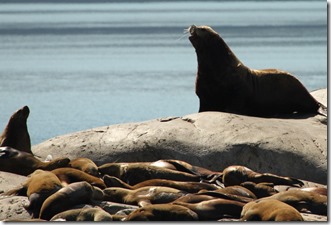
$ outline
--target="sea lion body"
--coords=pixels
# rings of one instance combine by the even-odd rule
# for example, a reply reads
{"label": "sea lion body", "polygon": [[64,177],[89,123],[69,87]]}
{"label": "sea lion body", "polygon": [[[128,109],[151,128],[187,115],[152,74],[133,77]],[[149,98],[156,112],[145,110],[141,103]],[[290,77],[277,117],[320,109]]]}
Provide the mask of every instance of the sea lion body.
{"label": "sea lion body", "polygon": [[162,179],[153,179],[144,181],[132,186],[126,183],[115,177],[110,176],[106,174],[103,178],[105,183],[108,187],[119,187],[128,189],[133,190],[143,187],[150,186],[160,186],[169,187],[181,190],[190,193],[196,193],[202,190],[216,190],[220,189],[216,186],[211,184],[206,183],[194,182],[189,182],[177,181]]}
{"label": "sea lion body", "polygon": [[70,161],[69,166],[73,168],[78,169],[93,176],[98,177],[98,168],[96,164],[90,159],[86,158],[77,158]]}
{"label": "sea lion body", "polygon": [[250,181],[256,183],[272,183],[275,185],[281,185],[302,186],[303,184],[304,183],[297,179],[289,177],[284,177],[268,173],[258,173],[246,167],[237,165],[233,165],[228,167],[223,170],[223,175],[222,180],[225,186],[239,185],[244,182]]}
{"label": "sea lion body", "polygon": [[314,214],[323,215],[327,215],[327,196],[318,194],[318,193],[308,191],[298,190],[290,190],[282,192],[281,192],[268,197],[262,198],[265,199],[275,199],[288,204],[292,206],[301,212],[303,210],[304,213],[307,210]]}
{"label": "sea lion body", "polygon": [[8,122],[8,123],[0,136],[0,147],[8,146],[18,150],[32,154],[33,154],[31,150],[31,142],[30,137],[27,126],[27,119],[29,115],[30,111],[28,107],[29,106],[25,106],[15,112],[10,118]]}
{"label": "sea lion body", "polygon": [[198,220],[198,216],[196,213],[189,209],[185,207],[179,205],[167,204],[157,204],[153,205],[148,205],[135,210],[127,216],[124,220],[125,221],[193,221]]}
{"label": "sea lion body", "polygon": [[73,168],[66,167],[64,168],[60,168],[50,171],[53,173],[57,176],[58,176],[62,183],[63,182],[68,183],[68,184],[76,182],[85,181],[93,185],[102,189],[106,188],[106,186],[103,181],[103,180],[97,177],[91,175],[80,170]]}
{"label": "sea lion body", "polygon": [[88,203],[92,200],[101,200],[99,190],[96,189],[86,181],[77,182],[70,184],[67,186],[62,188],[47,198],[42,205],[39,216],[39,218],[49,220],[55,215],[63,211],[65,211],[76,205]]}
{"label": "sea lion body", "polygon": [[31,203],[24,207],[29,210],[32,210],[32,214],[33,218],[38,217],[40,209],[45,199],[63,187],[60,181],[57,176],[50,172],[41,170],[38,169],[31,174],[29,176],[25,183],[23,183],[22,187],[8,191],[7,193],[4,193],[4,195],[20,195],[27,196],[30,202]]}
{"label": "sea lion body", "polygon": [[98,207],[94,207],[96,208],[84,208],[67,210],[59,213],[54,216],[49,220],[51,221],[55,221],[60,219],[64,219],[66,221],[112,221],[113,219],[111,215],[102,209]]}
{"label": "sea lion body", "polygon": [[243,208],[241,214],[241,221],[296,221],[303,221],[301,214],[293,207],[287,204],[277,200],[273,199],[260,199],[262,200],[257,200],[246,204]]}
{"label": "sea lion body", "polygon": [[149,204],[156,204],[169,203],[186,194],[187,193],[177,189],[167,187],[155,186],[147,186],[149,187],[144,187],[133,190],[122,188],[108,188],[104,189],[104,200],[117,202],[126,204],[137,205],[143,206]]}
{"label": "sea lion body", "polygon": [[55,159],[49,162],[43,162],[33,156],[32,154],[17,150],[13,148],[9,147],[0,147],[0,170],[26,176],[32,173],[38,169],[45,170],[49,171],[58,168],[67,166],[70,161],[68,158],[61,158]]}
{"label": "sea lion body", "polygon": [[246,115],[267,117],[295,113],[320,113],[326,115],[326,107],[314,99],[301,82],[290,73],[276,69],[269,69],[259,70],[251,69],[244,65],[235,55],[224,41],[219,34],[207,26],[198,26],[192,25],[188,30],[191,35],[189,39],[196,51],[198,64],[198,69],[196,81],[196,93],[200,101],[200,105],[199,112],[210,111],[219,111]]}
{"label": "sea lion body", "polygon": [[143,181],[153,179],[165,179],[179,181],[200,181],[199,176],[187,173],[166,168],[164,168],[143,164],[131,164],[129,163],[127,164],[107,163],[98,167],[100,174],[105,174],[116,177],[130,185],[134,185]]}
{"label": "sea lion body", "polygon": [[199,220],[211,220],[220,219],[224,217],[225,216],[231,216],[235,218],[239,218],[242,208],[245,204],[245,203],[240,202],[232,200],[222,199],[214,199],[210,200],[204,201],[197,203],[186,203],[179,201],[173,202],[173,204],[180,205],[181,205],[190,209],[199,215]]}

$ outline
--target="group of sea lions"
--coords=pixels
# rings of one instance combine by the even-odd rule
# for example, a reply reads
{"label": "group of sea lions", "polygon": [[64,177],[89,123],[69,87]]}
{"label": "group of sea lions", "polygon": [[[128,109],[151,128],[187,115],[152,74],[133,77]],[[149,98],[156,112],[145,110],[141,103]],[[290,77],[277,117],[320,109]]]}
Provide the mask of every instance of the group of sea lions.
{"label": "group of sea lions", "polygon": [[[26,105],[13,114],[0,137],[0,171],[27,176],[25,182],[20,186],[1,194],[0,197],[17,195],[28,197],[29,203],[23,207],[32,215],[27,221],[137,221],[145,220],[156,221],[236,220],[245,221],[304,221],[303,213],[327,215],[327,187],[298,179],[267,173],[258,173],[244,166],[234,165],[219,171],[213,171],[174,159],[163,159],[153,162],[111,162],[99,165],[87,158],[61,158],[42,161],[32,154],[27,122],[30,111]],[[198,61],[198,71],[196,83],[196,92],[200,100],[200,111],[219,111],[257,116],[277,116],[296,113],[309,113],[326,115],[326,107],[315,100],[298,80],[288,73],[277,70],[252,70],[242,64],[218,34],[209,27],[192,25],[188,29],[190,41],[196,50]],[[104,202],[126,206],[134,206],[114,213],[104,206]]]}

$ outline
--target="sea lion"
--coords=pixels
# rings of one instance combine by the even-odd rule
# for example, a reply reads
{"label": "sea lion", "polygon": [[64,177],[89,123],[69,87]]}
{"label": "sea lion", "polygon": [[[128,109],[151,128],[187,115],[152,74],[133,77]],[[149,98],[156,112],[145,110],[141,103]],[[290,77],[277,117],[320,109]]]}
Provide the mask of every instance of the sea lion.
{"label": "sea lion", "polygon": [[88,208],[72,209],[61,212],[57,214],[50,219],[50,221],[58,221],[59,219],[63,219],[66,221],[112,221],[113,219],[111,215],[99,207],[94,207],[92,208]]}
{"label": "sea lion", "polygon": [[278,191],[274,189],[274,184],[270,183],[259,183],[257,184],[253,182],[249,181],[239,184],[241,186],[246,188],[255,194],[257,198],[261,198],[273,195],[274,194],[278,193]]}
{"label": "sea lion", "polygon": [[27,119],[29,115],[30,111],[28,107],[29,106],[25,106],[13,113],[8,122],[8,123],[0,136],[0,147],[8,146],[18,150],[32,154],[33,154],[31,150],[31,142],[27,126]]}
{"label": "sea lion", "polygon": [[5,193],[2,195],[16,195],[27,196],[31,204],[25,206],[26,209],[32,211],[32,217],[35,218],[39,216],[39,212],[42,205],[46,198],[53,194],[57,191],[63,187],[60,181],[56,175],[48,171],[38,170],[29,175],[28,179],[23,183],[21,187],[16,188]]}
{"label": "sea lion", "polygon": [[99,176],[98,169],[97,165],[90,159],[88,158],[77,158],[70,161],[69,166],[73,168],[78,169],[93,176],[97,177]]}
{"label": "sea lion", "polygon": [[124,217],[123,221],[194,221],[199,219],[197,214],[191,210],[183,206],[170,204],[157,204],[153,205],[147,205],[138,209],[137,209],[131,213],[125,218]]}
{"label": "sea lion", "polygon": [[177,181],[162,179],[153,179],[144,181],[132,186],[122,181],[116,177],[111,176],[107,175],[103,175],[103,179],[107,187],[119,187],[128,189],[132,190],[148,186],[161,186],[174,188],[190,193],[196,193],[202,190],[215,190],[220,189],[216,186],[211,184],[206,183],[194,182],[189,182]]}
{"label": "sea lion", "polygon": [[194,182],[200,181],[200,177],[195,175],[166,168],[162,168],[145,164],[129,164],[131,163],[126,164],[120,163],[121,164],[115,163],[107,163],[102,165],[98,168],[100,173],[103,175],[108,174],[106,175],[114,176],[129,184],[130,185],[134,185],[143,181],[153,179],[165,179],[179,181],[196,181]]}
{"label": "sea lion", "polygon": [[275,185],[281,185],[302,186],[303,182],[297,179],[289,177],[284,177],[268,173],[259,173],[252,170],[244,166],[235,165],[227,167],[223,171],[223,175],[222,180],[225,186],[239,185],[244,182],[249,181],[256,183],[272,183]]}
{"label": "sea lion", "polygon": [[235,55],[219,34],[208,26],[198,26],[192,25],[187,29],[190,35],[189,40],[195,49],[197,57],[198,68],[195,87],[195,91],[200,101],[199,112],[210,111],[218,111],[253,116],[269,117],[295,113],[307,113],[327,115],[327,108],[316,100],[313,97],[299,80],[289,73],[276,69],[269,69],[259,70],[251,69],[244,65]]}
{"label": "sea lion", "polygon": [[306,212],[307,210],[314,214],[325,215],[327,215],[327,196],[318,194],[318,193],[308,191],[298,190],[289,190],[287,191],[281,192],[268,197],[262,198],[263,199],[275,199],[281,201],[290,205],[297,209],[298,211],[302,212]]}
{"label": "sea lion", "polygon": [[198,214],[199,220],[211,220],[220,219],[226,216],[231,216],[235,218],[239,218],[242,208],[245,204],[245,203],[240,202],[232,200],[222,199],[214,199],[210,200],[204,201],[197,203],[187,203],[179,201],[176,201],[171,204],[180,205],[186,207]]}
{"label": "sea lion", "polygon": [[42,205],[39,216],[42,219],[49,220],[55,215],[59,213],[67,210],[76,205],[87,203],[89,203],[94,200],[102,200],[103,196],[100,189],[94,187],[85,181],[78,182],[72,183],[67,186],[62,188],[47,198]]}
{"label": "sea lion", "polygon": [[168,187],[154,186],[146,186],[148,187],[143,187],[133,190],[122,188],[113,187],[104,189],[104,200],[133,205],[144,206],[148,204],[155,204],[168,203],[173,201],[180,197],[185,195],[187,193],[180,190]]}
{"label": "sea lion", "polygon": [[53,170],[57,168],[67,166],[71,159],[65,158],[60,158],[47,162],[43,162],[33,156],[32,154],[17,150],[13,148],[9,147],[0,147],[0,170],[3,171],[17,174],[26,176],[32,173],[38,169],[45,170],[50,171],[48,170]]}
{"label": "sea lion", "polygon": [[261,199],[248,203],[243,207],[240,220],[243,221],[298,221],[303,221],[301,214],[293,207],[287,204],[277,200],[273,199]]}
{"label": "sea lion", "polygon": [[106,185],[105,185],[103,180],[97,177],[91,175],[75,168],[66,167],[64,168],[60,168],[50,171],[53,173],[63,182],[68,184],[81,181],[85,181],[89,183],[94,186],[98,187],[102,189],[106,188]]}

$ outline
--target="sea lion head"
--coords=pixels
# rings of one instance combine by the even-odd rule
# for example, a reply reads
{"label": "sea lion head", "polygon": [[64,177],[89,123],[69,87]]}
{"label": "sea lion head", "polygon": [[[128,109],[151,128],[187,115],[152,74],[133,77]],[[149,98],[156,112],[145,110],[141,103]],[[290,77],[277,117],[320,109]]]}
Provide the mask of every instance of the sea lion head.
{"label": "sea lion head", "polygon": [[196,50],[200,50],[204,48],[209,46],[211,47],[217,42],[221,39],[220,35],[211,28],[212,27],[206,26],[201,26],[191,25],[187,30],[189,33],[190,34],[189,39]]}
{"label": "sea lion head", "polygon": [[25,124],[29,115],[30,111],[28,106],[25,106],[15,112],[12,116],[11,115],[10,121],[20,124],[23,122],[23,124]]}

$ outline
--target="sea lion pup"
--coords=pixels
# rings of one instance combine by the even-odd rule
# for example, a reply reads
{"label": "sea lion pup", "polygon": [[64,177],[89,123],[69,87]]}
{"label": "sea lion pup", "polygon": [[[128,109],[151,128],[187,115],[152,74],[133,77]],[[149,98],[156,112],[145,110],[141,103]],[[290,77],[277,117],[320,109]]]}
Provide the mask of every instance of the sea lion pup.
{"label": "sea lion pup", "polygon": [[72,209],[61,212],[57,214],[50,219],[50,221],[56,221],[60,219],[64,219],[66,221],[112,221],[113,219],[111,215],[99,207],[94,207],[92,208],[86,208]]}
{"label": "sea lion pup", "polygon": [[93,202],[91,201],[96,200],[102,200],[103,194],[101,190],[92,186],[92,185],[85,181],[81,181],[83,182],[78,182],[72,183],[67,186],[62,188],[47,198],[42,205],[39,216],[39,218],[49,220],[55,215],[63,211],[67,210],[76,205]]}
{"label": "sea lion pup", "polygon": [[240,220],[243,221],[303,221],[301,214],[293,207],[287,204],[277,200],[273,199],[260,199],[255,201],[248,203],[243,207]]}
{"label": "sea lion pup", "polygon": [[289,190],[287,191],[281,192],[268,197],[262,198],[263,199],[275,199],[281,201],[290,205],[297,209],[298,211],[302,212],[306,212],[307,210],[314,214],[323,215],[327,215],[327,196],[318,194],[314,192],[305,191],[299,190]]}
{"label": "sea lion pup", "polygon": [[131,213],[125,218],[124,217],[123,221],[194,221],[199,219],[197,214],[191,210],[183,206],[170,204],[157,204],[153,205],[147,205],[138,209],[137,209]]}
{"label": "sea lion pup", "polygon": [[4,193],[3,195],[18,195],[27,196],[30,202],[29,205],[24,206],[27,210],[32,211],[32,217],[35,218],[39,216],[39,212],[42,205],[45,199],[57,191],[62,188],[62,184],[56,175],[48,171],[38,170],[29,175],[28,179],[22,185],[22,186]]}
{"label": "sea lion pup", "polygon": [[196,193],[200,191],[201,190],[216,190],[220,189],[216,186],[211,184],[206,183],[194,182],[189,182],[177,181],[162,179],[153,179],[144,181],[132,186],[126,183],[115,177],[107,175],[104,175],[103,179],[107,187],[119,187],[128,189],[133,190],[143,187],[150,186],[160,186],[169,187],[181,190],[190,193]]}
{"label": "sea lion pup", "polygon": [[91,159],[87,158],[77,158],[70,161],[69,166],[73,168],[78,169],[93,176],[98,177],[99,175],[98,168],[97,166]]}
{"label": "sea lion pup", "polygon": [[4,171],[26,176],[32,173],[38,169],[45,170],[50,171],[48,170],[53,170],[57,168],[67,166],[70,161],[70,158],[60,158],[47,162],[43,162],[36,158],[32,154],[20,151],[10,147],[0,147],[0,171]]}
{"label": "sea lion pup", "polygon": [[285,185],[298,186],[302,186],[303,184],[304,183],[299,180],[294,178],[288,177],[284,177],[268,173],[259,173],[252,170],[244,166],[234,165],[235,166],[230,166],[224,169],[223,171],[223,175],[222,180],[225,186],[239,185],[244,182],[249,181],[256,183],[273,183],[274,185],[278,185],[282,184]]}
{"label": "sea lion pup", "polygon": [[114,176],[127,183],[130,185],[134,185],[143,181],[153,179],[165,179],[179,181],[191,181],[200,182],[200,177],[195,175],[166,168],[162,168],[144,164],[124,164],[110,163],[106,163],[98,168],[100,173],[103,175],[108,174],[106,175]]}
{"label": "sea lion pup", "polygon": [[235,55],[217,32],[207,26],[198,26],[192,25],[187,29],[190,34],[189,39],[196,51],[198,67],[195,90],[200,102],[199,112],[210,111],[217,111],[233,113],[254,116],[270,117],[282,114],[291,114],[295,112],[302,113],[310,113],[327,115],[327,108],[316,100],[311,95],[299,80],[287,72],[275,69],[269,69],[259,70],[251,69],[244,65]]}
{"label": "sea lion pup", "polygon": [[66,167],[64,168],[60,168],[50,171],[53,173],[61,180],[61,182],[69,184],[72,183],[81,181],[85,181],[89,183],[94,186],[98,187],[102,189],[106,188],[106,185],[105,185],[103,180],[97,177],[91,175],[80,170],[72,168]]}
{"label": "sea lion pup", "polygon": [[107,188],[103,190],[104,196],[103,200],[110,201],[127,204],[134,205],[143,206],[149,204],[155,204],[168,203],[173,201],[180,197],[185,195],[187,193],[180,190],[168,187],[154,186],[150,186],[146,187],[143,187],[133,190],[123,188],[119,188],[115,187]]}
{"label": "sea lion pup", "polygon": [[29,115],[30,111],[28,107],[29,106],[25,106],[15,112],[10,118],[7,125],[0,136],[0,147],[8,146],[18,150],[32,154],[33,154],[31,150],[31,143],[29,134],[27,126],[27,119]]}
{"label": "sea lion pup", "polygon": [[214,199],[210,200],[204,201],[197,203],[187,203],[179,201],[176,201],[171,204],[180,205],[186,207],[198,214],[199,220],[215,220],[220,219],[224,217],[230,216],[235,218],[239,218],[242,208],[242,207],[246,204],[241,202],[232,200],[222,199]]}

